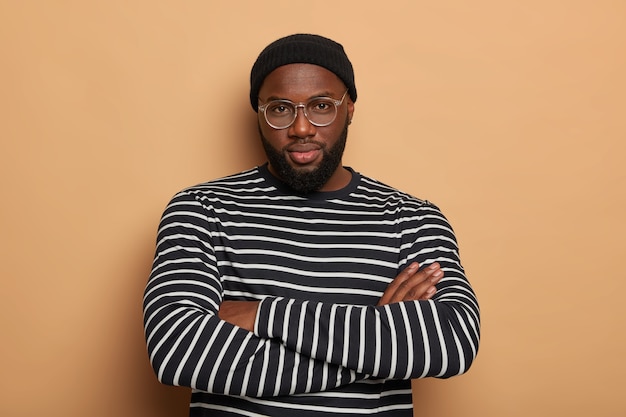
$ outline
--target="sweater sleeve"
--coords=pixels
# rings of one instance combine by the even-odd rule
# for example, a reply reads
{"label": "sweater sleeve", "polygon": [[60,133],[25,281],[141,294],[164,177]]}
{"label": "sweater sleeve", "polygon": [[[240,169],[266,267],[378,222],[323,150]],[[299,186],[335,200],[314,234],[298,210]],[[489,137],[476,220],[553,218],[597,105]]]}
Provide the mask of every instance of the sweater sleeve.
{"label": "sweater sleeve", "polygon": [[431,377],[445,378],[464,373],[468,370],[477,354],[480,334],[480,326],[478,302],[461,266],[455,236],[448,222],[436,207],[430,206],[431,215],[421,217],[416,227],[407,230],[404,234],[409,240],[402,248],[403,265],[417,259],[422,267],[436,261],[440,263],[445,276],[437,285],[437,291],[433,299],[398,303],[381,306],[360,306],[318,303],[274,297],[263,300],[260,304],[254,331],[259,337],[279,340],[284,346],[305,356],[348,368],[358,373],[370,374],[373,378],[400,379]]}
{"label": "sweater sleeve", "polygon": [[172,200],[163,214],[158,231],[156,252],[151,273],[144,294],[143,306],[145,334],[149,358],[159,381],[165,384],[184,386],[212,393],[261,397],[324,391],[367,377],[340,365],[306,356],[292,350],[275,339],[261,337],[221,320],[218,316],[219,305],[224,297],[212,240],[212,233],[203,209],[198,202],[183,192]]}

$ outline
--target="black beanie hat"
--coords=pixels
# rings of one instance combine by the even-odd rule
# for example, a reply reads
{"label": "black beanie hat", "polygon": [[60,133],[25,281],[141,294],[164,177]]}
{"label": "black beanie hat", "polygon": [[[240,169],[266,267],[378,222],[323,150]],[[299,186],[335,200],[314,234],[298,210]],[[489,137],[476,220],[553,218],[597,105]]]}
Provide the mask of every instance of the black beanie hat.
{"label": "black beanie hat", "polygon": [[342,45],[332,40],[318,35],[308,34],[294,34],[279,39],[270,44],[261,52],[252,68],[250,79],[250,101],[254,110],[258,112],[258,93],[265,78],[275,69],[281,66],[294,63],[307,63],[322,66],[337,75],[344,83],[348,89],[348,93],[353,102],[356,101],[357,96],[352,65],[345,52]]}

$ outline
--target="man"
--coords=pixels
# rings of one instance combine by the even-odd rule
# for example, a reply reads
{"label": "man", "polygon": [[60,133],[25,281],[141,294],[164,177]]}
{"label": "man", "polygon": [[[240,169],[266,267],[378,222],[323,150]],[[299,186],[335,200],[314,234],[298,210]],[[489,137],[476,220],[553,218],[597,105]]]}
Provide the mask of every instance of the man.
{"label": "man", "polygon": [[144,299],[144,321],[149,357],[160,382],[192,387],[190,416],[412,416],[411,378],[455,376],[467,371],[477,353],[479,341],[479,307],[461,265],[454,233],[438,207],[392,188],[342,165],[342,156],[357,97],[352,66],[341,45],[318,35],[296,34],[275,41],[261,52],[251,71],[250,103],[258,115],[259,129],[268,164],[180,191],[165,209],[158,233],[156,255]]}

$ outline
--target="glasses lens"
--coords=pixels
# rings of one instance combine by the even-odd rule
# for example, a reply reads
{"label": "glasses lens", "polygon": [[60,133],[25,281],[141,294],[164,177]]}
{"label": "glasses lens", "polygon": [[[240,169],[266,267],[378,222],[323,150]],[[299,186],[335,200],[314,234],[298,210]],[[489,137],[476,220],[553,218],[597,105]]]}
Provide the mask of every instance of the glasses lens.
{"label": "glasses lens", "polygon": [[265,105],[264,112],[265,118],[269,125],[277,129],[283,129],[289,127],[295,120],[297,116],[297,107],[306,107],[304,112],[307,118],[313,125],[320,126],[325,126],[329,125],[335,120],[337,113],[337,108],[335,102],[332,98],[320,97],[307,102],[306,105],[302,104],[297,105],[287,100],[275,100],[270,102]]}
{"label": "glasses lens", "polygon": [[276,100],[268,103],[265,114],[267,121],[271,126],[278,128],[283,128],[289,126],[294,121],[296,114],[296,110],[293,104],[285,101]]}
{"label": "glasses lens", "polygon": [[317,98],[307,103],[306,107],[309,120],[312,123],[319,126],[326,126],[333,122],[336,116],[337,110],[333,100],[329,98]]}

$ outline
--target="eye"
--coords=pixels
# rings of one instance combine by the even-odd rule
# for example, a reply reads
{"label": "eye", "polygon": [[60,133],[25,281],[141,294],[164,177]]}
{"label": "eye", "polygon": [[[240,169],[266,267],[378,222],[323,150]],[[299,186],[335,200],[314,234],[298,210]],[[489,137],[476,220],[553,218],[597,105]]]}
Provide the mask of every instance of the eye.
{"label": "eye", "polygon": [[322,98],[311,101],[307,107],[311,111],[318,113],[327,113],[333,110],[335,104],[330,100],[325,98]]}
{"label": "eye", "polygon": [[279,116],[289,115],[293,113],[293,106],[289,105],[288,103],[282,102],[270,102],[267,109],[271,114]]}

